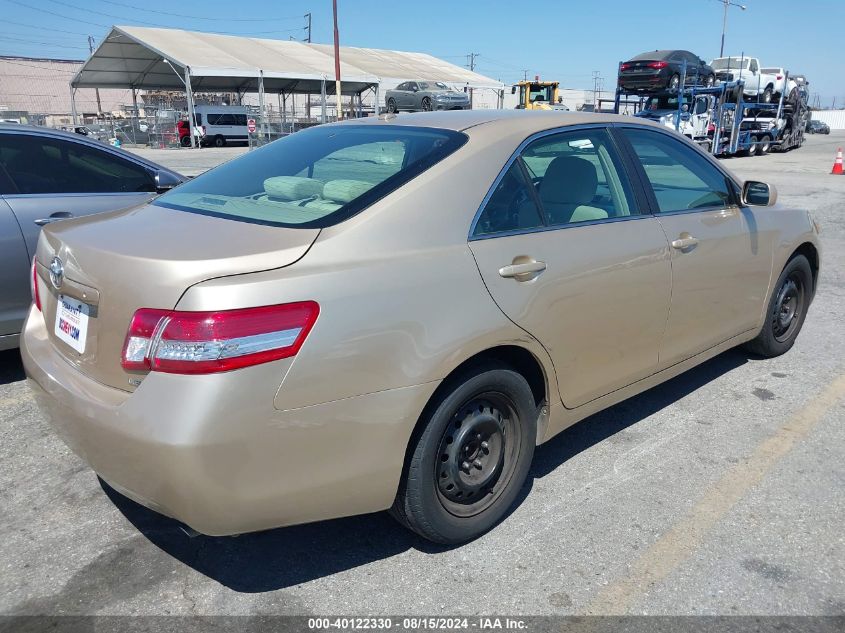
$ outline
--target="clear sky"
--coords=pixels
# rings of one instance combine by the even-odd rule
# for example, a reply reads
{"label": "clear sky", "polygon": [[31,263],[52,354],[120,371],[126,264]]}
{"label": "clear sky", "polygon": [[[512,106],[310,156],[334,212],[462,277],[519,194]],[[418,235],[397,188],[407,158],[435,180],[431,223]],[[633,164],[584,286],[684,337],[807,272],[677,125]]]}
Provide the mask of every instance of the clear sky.
{"label": "clear sky", "polygon": [[[468,53],[477,53],[476,71],[510,84],[528,74],[561,81],[564,87],[592,88],[592,71],[600,71],[606,90],[615,88],[616,63],[646,50],[681,48],[690,50],[707,60],[718,56],[723,14],[722,0],[696,0],[645,2],[634,0],[338,0],[341,44],[426,52],[465,66]],[[87,52],[86,36],[91,33],[99,42],[112,24],[162,26],[287,39],[304,37],[304,13],[313,13],[313,42],[332,42],[331,0],[178,0],[0,0],[0,54],[84,59]],[[729,7],[725,54],[757,56],[765,66],[782,66],[809,76],[811,94],[828,108],[835,97],[837,106],[845,105],[845,0],[731,0],[746,4],[747,10]]]}

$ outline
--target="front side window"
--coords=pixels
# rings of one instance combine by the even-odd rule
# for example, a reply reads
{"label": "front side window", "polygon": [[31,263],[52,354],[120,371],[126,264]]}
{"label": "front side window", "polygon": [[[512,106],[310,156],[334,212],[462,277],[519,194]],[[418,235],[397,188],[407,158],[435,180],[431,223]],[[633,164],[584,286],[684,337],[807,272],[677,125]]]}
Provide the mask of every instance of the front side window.
{"label": "front side window", "polygon": [[20,194],[87,193],[155,192],[155,182],[151,173],[146,168],[102,150],[80,143],[45,137],[11,134],[0,136],[0,162]]}
{"label": "front side window", "polygon": [[694,149],[667,135],[649,130],[625,129],[624,134],[630,142],[650,184],[657,202],[659,213],[686,211],[717,207],[726,207],[732,203],[733,197],[726,176]]}
{"label": "front side window", "polygon": [[250,222],[289,227],[318,228],[333,225],[357,213],[377,200],[403,185],[462,146],[468,140],[464,134],[448,130],[405,126],[363,125],[359,126],[320,126],[290,135],[203,174],[156,199],[154,204],[168,208]]}

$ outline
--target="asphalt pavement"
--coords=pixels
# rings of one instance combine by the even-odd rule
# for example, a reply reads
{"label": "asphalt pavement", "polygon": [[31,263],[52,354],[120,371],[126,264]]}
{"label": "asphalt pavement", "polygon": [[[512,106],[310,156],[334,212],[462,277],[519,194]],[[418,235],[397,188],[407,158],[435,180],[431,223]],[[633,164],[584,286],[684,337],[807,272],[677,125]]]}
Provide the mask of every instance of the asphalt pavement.
{"label": "asphalt pavement", "polygon": [[[789,153],[725,161],[739,176],[775,183],[782,203],[809,208],[820,224],[824,249],[820,287],[796,346],[788,354],[773,360],[757,360],[736,349],[679,377],[578,424],[539,449],[520,504],[499,527],[470,544],[452,548],[433,546],[407,532],[382,513],[227,538],[189,537],[177,524],[103,488],[94,474],[59,441],[35,407],[26,386],[17,352],[0,352],[0,614],[360,614],[669,614],[844,615],[845,603],[845,327],[845,176],[829,175],[837,146],[845,146],[845,132],[809,137],[804,147]],[[155,150],[139,152],[185,173],[197,173],[246,150],[208,148],[200,150]]]}

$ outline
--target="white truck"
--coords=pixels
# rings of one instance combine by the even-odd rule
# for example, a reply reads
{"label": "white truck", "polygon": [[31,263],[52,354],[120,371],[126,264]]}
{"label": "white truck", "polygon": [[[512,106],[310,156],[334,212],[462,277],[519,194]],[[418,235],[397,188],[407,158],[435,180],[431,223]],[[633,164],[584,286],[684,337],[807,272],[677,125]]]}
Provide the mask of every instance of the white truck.
{"label": "white truck", "polygon": [[746,97],[751,97],[763,103],[772,103],[783,88],[783,75],[779,81],[778,75],[765,72],[768,68],[763,68],[757,58],[741,56],[716,58],[708,64],[713,68],[717,81],[724,81],[728,82],[742,79],[745,83],[744,93]]}

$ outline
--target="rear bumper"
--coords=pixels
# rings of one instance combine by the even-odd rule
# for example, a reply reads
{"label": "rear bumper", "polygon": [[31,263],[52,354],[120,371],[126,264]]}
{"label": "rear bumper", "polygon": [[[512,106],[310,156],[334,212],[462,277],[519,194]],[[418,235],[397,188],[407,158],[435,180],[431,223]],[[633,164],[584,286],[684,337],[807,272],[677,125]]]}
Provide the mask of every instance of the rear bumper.
{"label": "rear bumper", "polygon": [[[26,323],[20,346],[28,381],[40,409],[66,444],[117,490],[149,508],[179,520],[203,534],[225,535],[381,510],[390,506],[396,493],[408,439],[419,414],[436,386],[434,382],[286,411],[273,408],[274,394],[291,361],[278,361],[277,372],[265,365],[212,376],[149,374],[133,394],[102,385],[81,374],[52,349],[41,314],[33,309]],[[267,398],[262,402],[254,397],[256,383],[262,388],[267,384]]]}
{"label": "rear bumper", "polygon": [[644,74],[619,75],[619,83],[622,88],[628,90],[643,90],[667,87],[672,73],[659,73]]}

